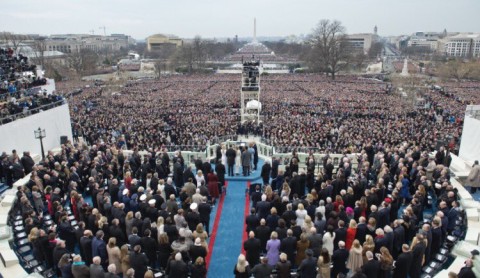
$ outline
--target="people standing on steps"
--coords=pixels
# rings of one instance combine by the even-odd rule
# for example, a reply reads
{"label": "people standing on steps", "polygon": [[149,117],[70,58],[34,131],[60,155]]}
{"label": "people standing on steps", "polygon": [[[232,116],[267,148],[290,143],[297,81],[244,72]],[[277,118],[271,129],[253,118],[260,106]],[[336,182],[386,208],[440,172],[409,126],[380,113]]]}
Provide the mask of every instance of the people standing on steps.
{"label": "people standing on steps", "polygon": [[234,167],[236,163],[236,159],[237,155],[236,151],[231,147],[226,151],[227,162],[228,168],[228,176],[234,176],[235,174]]}
{"label": "people standing on steps", "polygon": [[236,152],[235,163],[235,173],[236,175],[240,175],[242,167],[242,148],[238,146],[235,147]]}

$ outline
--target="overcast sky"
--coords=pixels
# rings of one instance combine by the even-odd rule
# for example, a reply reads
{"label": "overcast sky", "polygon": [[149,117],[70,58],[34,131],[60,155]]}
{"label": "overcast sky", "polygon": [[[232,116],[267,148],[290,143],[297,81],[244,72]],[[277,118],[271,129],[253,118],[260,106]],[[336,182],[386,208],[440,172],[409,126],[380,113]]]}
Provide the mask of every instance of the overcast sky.
{"label": "overcast sky", "polygon": [[233,37],[237,35],[241,37],[253,36],[253,18],[257,17],[257,36],[280,36],[308,34],[320,19],[339,19],[350,33],[372,32],[374,25],[378,26],[379,34],[385,36],[389,35],[410,34],[417,31],[441,31],[445,28],[449,31],[480,32],[480,0],[321,0],[180,0],[8,0],[1,1],[0,18],[0,30],[18,33],[43,34],[89,33],[92,29],[97,34],[104,34],[100,26],[105,26],[107,34],[116,33],[128,34],[137,39],[144,39],[148,36],[156,33],[173,34],[186,39],[199,35],[205,38]]}

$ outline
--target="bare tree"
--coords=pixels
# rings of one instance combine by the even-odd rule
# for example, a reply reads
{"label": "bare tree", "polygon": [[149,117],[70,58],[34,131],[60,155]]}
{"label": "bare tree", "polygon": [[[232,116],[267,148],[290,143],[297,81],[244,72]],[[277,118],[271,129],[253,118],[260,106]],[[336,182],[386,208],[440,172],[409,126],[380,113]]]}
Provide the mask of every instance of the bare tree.
{"label": "bare tree", "polygon": [[7,46],[12,48],[15,54],[19,54],[18,53],[21,49],[21,45],[24,41],[28,39],[28,36],[24,35],[16,34],[7,32],[3,32],[2,34],[2,38],[5,43]]}
{"label": "bare tree", "polygon": [[43,38],[36,39],[31,46],[31,47],[33,51],[33,56],[31,57],[32,61],[34,64],[43,66],[44,68],[47,67],[46,62],[45,56],[45,52],[47,49],[46,39],[42,37]]}
{"label": "bare tree", "polygon": [[204,66],[206,61],[207,52],[206,50],[205,43],[201,38],[200,36],[196,36],[194,39],[193,43],[194,63],[196,64],[197,68],[200,68]]}
{"label": "bare tree", "polygon": [[92,72],[95,70],[98,58],[98,55],[94,51],[87,49],[82,49],[77,52],[72,52],[67,55],[67,60],[69,65],[77,74],[81,76]]}
{"label": "bare tree", "polygon": [[175,54],[171,60],[171,64],[184,66],[189,74],[195,71],[204,67],[207,57],[206,44],[199,36],[196,36],[193,42],[188,44],[185,44],[178,48]]}
{"label": "bare tree", "polygon": [[346,28],[342,26],[341,22],[336,20],[332,21],[323,18],[319,23],[310,36],[311,51],[309,56],[310,62],[314,70],[318,70],[332,75],[332,79],[335,79],[335,74],[343,68],[346,64],[348,53],[345,41],[345,34]]}

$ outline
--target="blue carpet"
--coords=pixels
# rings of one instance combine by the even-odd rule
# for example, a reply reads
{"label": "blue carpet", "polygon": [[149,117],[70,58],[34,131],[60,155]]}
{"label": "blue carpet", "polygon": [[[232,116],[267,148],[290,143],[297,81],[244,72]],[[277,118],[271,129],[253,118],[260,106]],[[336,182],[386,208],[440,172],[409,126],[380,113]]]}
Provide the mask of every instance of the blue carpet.
{"label": "blue carpet", "polygon": [[[233,276],[233,268],[236,263],[242,247],[242,242],[244,223],[245,199],[246,198],[245,191],[248,180],[253,183],[258,182],[263,183],[260,175],[262,166],[264,161],[260,159],[257,165],[257,170],[247,177],[226,177],[228,184],[227,193],[225,198],[215,241],[212,252],[207,278],[225,277],[229,277]],[[214,222],[214,216],[210,222]]]}
{"label": "blue carpet", "polygon": [[246,182],[234,181],[229,181],[227,192],[225,199],[215,242],[212,252],[208,275],[209,278],[220,277],[227,277],[233,275],[233,269],[241,250],[242,238],[243,234],[244,218],[245,194]]}

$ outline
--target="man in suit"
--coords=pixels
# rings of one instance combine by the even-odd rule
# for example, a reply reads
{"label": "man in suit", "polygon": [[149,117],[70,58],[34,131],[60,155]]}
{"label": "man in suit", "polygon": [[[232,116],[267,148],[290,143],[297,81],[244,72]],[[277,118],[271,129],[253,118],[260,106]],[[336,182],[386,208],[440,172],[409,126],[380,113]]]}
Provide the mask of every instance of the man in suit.
{"label": "man in suit", "polygon": [[226,152],[228,169],[228,176],[234,176],[234,167],[236,154],[235,150],[231,147],[229,148],[228,148]]}
{"label": "man in suit", "polygon": [[287,237],[281,240],[280,251],[285,253],[286,255],[287,253],[287,258],[293,265],[295,261],[295,255],[297,243],[297,239],[293,236],[293,232],[290,228],[287,231]]}
{"label": "man in suit", "polygon": [[104,233],[102,230],[98,230],[96,234],[92,241],[92,257],[99,256],[101,259],[102,265],[106,270],[107,262],[108,258],[106,249],[106,245],[103,239],[104,235]]}
{"label": "man in suit", "polygon": [[458,273],[458,277],[461,278],[472,278],[476,277],[476,276],[472,269],[473,269],[473,263],[472,259],[467,259],[465,262],[465,266],[461,268],[460,272]]}
{"label": "man in suit", "polygon": [[126,238],[124,232],[120,226],[120,224],[119,220],[115,218],[115,219],[112,220],[112,223],[109,228],[109,233],[110,237],[115,237],[117,241],[117,245],[120,246],[121,246],[126,243]]}
{"label": "man in suit", "polygon": [[246,258],[250,266],[254,266],[259,263],[261,250],[261,243],[259,239],[255,238],[255,234],[252,230],[249,234],[249,239],[246,240],[243,244],[244,249],[246,252]]}
{"label": "man in suit", "polygon": [[375,248],[374,251],[375,253],[379,253],[381,247],[385,247],[388,248],[388,242],[387,238],[385,238],[384,232],[381,228],[377,228],[376,231],[376,236],[374,240],[375,244]]}
{"label": "man in suit", "polygon": [[222,193],[223,187],[225,184],[225,171],[226,171],[225,167],[219,159],[215,167],[215,171],[216,171],[219,183],[218,185],[220,194]]}
{"label": "man in suit", "polygon": [[451,206],[452,204],[452,207],[447,213],[448,224],[447,229],[448,233],[452,232],[454,229],[456,224],[455,223],[458,218],[458,208],[457,210],[458,205],[457,201],[452,201]]}
{"label": "man in suit", "polygon": [[251,231],[255,231],[258,225],[259,227],[260,223],[260,219],[256,214],[256,210],[252,206],[251,210],[251,214],[248,216],[247,216],[245,220],[246,224],[246,230],[248,234]]}
{"label": "man in suit", "polygon": [[[265,161],[264,165],[262,167],[261,171],[261,175],[263,182],[264,185],[269,184],[271,168],[270,162],[269,161]],[[274,190],[277,188],[273,188]]]}
{"label": "man in suit", "polygon": [[442,233],[440,225],[440,221],[439,219],[435,217],[432,222],[432,227],[431,232],[432,236],[432,240],[430,252],[430,259],[438,253],[441,247],[443,240]]}
{"label": "man in suit", "polygon": [[261,197],[261,201],[256,203],[256,209],[258,217],[261,219],[263,218],[266,219],[270,211],[271,206],[269,202],[267,200],[266,201],[267,197],[264,193]]}
{"label": "man in suit", "polygon": [[250,174],[251,156],[246,147],[242,150],[241,156],[243,171],[243,176],[249,176]]}
{"label": "man in suit", "polygon": [[30,157],[30,152],[24,152],[22,157],[21,159],[21,163],[25,171],[26,176],[27,175],[31,172],[32,172],[32,169],[35,164],[35,163],[31,156]]}
{"label": "man in suit", "polygon": [[340,273],[344,273],[342,274],[346,275],[348,271],[347,267],[346,269],[346,264],[348,259],[349,253],[345,248],[345,242],[341,240],[338,244],[339,248],[333,252],[332,259],[333,266],[332,273],[332,277],[338,277],[336,276]]}
{"label": "man in suit", "polygon": [[91,231],[89,230],[85,230],[84,233],[83,237],[79,240],[81,252],[84,254],[85,261],[87,264],[91,264],[92,262],[92,239],[93,235]]}
{"label": "man in suit", "polygon": [[89,273],[90,271],[90,277],[95,277],[104,278],[105,274],[105,273],[101,265],[101,258],[97,256],[93,258],[93,262],[90,266]]}
{"label": "man in suit", "polygon": [[362,272],[369,278],[377,278],[379,277],[380,267],[380,262],[376,260],[374,260],[373,255],[374,254],[370,251],[368,251],[367,250],[366,255],[368,261],[362,266]]}
{"label": "man in suit", "polygon": [[251,271],[255,278],[259,278],[270,277],[271,274],[273,270],[273,267],[268,264],[268,259],[267,257],[263,257],[261,261],[261,264],[255,265]]}
{"label": "man in suit", "polygon": [[307,257],[303,260],[299,266],[297,271],[300,275],[300,277],[316,277],[317,272],[316,269],[317,265],[316,258],[313,257],[314,253],[311,249],[307,249],[305,253]]}
{"label": "man in suit", "polygon": [[137,227],[133,227],[132,229],[132,233],[128,238],[128,242],[130,245],[131,246],[139,245],[140,243],[140,239],[141,239],[138,235],[138,229]]}
{"label": "man in suit", "polygon": [[402,246],[405,242],[405,230],[402,224],[404,220],[400,219],[396,219],[393,224],[394,228],[394,235],[392,255],[395,259],[401,252]]}
{"label": "man in suit", "polygon": [[378,212],[378,219],[377,226],[379,227],[383,227],[386,225],[390,225],[390,209],[387,203],[383,201],[380,209]]}
{"label": "man in suit", "polygon": [[365,241],[365,240],[367,233],[367,228],[366,221],[365,217],[361,216],[359,219],[359,224],[357,225],[356,236],[355,234],[355,239],[359,240],[362,245]]}
{"label": "man in suit", "polygon": [[143,251],[146,255],[149,261],[149,266],[153,268],[155,267],[156,261],[156,253],[158,248],[157,245],[157,240],[152,238],[150,229],[146,228],[144,232],[144,236],[140,240],[140,247],[141,245]]}
{"label": "man in suit", "polygon": [[261,244],[262,251],[265,253],[266,253],[266,244],[267,242],[270,238],[271,232],[270,228],[266,223],[265,219],[262,218],[260,222],[260,226],[257,227],[255,231],[255,233],[256,237],[260,240]]}
{"label": "man in suit", "polygon": [[334,166],[331,159],[329,158],[328,157],[324,166],[325,178],[328,180],[332,180],[333,170],[334,170]]}
{"label": "man in suit", "polygon": [[200,218],[201,223],[203,224],[204,228],[209,235],[209,226],[210,220],[211,206],[207,203],[206,202],[206,198],[203,198],[201,203],[198,206],[198,210]]}
{"label": "man in suit", "polygon": [[277,158],[273,157],[272,159],[271,172],[271,177],[272,179],[276,179],[278,175],[279,160]]}
{"label": "man in suit", "polygon": [[136,245],[133,249],[133,252],[130,252],[130,258],[129,256],[130,261],[130,265],[135,271],[135,278],[139,278],[144,277],[144,275],[147,270],[148,263],[148,259],[146,255],[143,253],[140,245]]}
{"label": "man in suit", "polygon": [[406,278],[408,275],[410,268],[410,267],[412,260],[412,253],[409,248],[408,244],[403,244],[402,247],[402,252],[398,257],[395,262],[395,266],[393,274],[393,278]]}
{"label": "man in suit", "polygon": [[313,252],[313,256],[318,258],[320,255],[320,254],[322,247],[323,241],[323,237],[321,234],[317,233],[317,229],[315,227],[311,227],[310,231],[310,235],[306,238],[310,241],[309,247]]}
{"label": "man in suit", "polygon": [[343,220],[339,220],[338,223],[338,228],[333,232],[335,232],[334,247],[335,250],[339,248],[338,243],[341,241],[346,242],[347,230],[344,226],[345,224]]}

